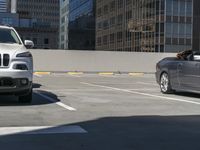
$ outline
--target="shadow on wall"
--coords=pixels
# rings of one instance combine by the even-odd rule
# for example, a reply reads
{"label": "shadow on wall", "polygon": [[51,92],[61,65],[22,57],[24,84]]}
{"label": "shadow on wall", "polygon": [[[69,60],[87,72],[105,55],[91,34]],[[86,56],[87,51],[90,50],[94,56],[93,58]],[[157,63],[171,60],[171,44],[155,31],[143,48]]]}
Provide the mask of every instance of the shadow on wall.
{"label": "shadow on wall", "polygon": [[[113,117],[103,118],[95,120],[83,122],[72,124],[66,124],[60,127],[72,125],[77,125],[88,131],[88,133],[80,134],[49,134],[51,135],[42,134],[32,135],[28,132],[16,135],[12,135],[0,136],[0,145],[1,149],[11,150],[12,148],[23,150],[41,150],[39,149],[48,150],[57,150],[55,149],[64,150],[199,150],[200,148],[200,116],[134,116],[132,117]],[[41,130],[37,130],[37,132],[44,132]],[[51,130],[54,128],[45,129],[46,130]]]}

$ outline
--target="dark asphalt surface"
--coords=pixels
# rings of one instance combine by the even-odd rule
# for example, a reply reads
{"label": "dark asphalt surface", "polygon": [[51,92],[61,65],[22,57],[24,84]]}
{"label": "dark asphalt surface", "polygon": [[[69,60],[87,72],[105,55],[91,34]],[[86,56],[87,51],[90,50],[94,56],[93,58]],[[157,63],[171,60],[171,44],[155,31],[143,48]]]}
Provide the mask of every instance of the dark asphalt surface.
{"label": "dark asphalt surface", "polygon": [[[24,150],[148,150],[200,150],[200,94],[182,93],[180,92],[175,94],[165,95],[161,94],[159,88],[155,82],[154,75],[135,76],[121,75],[100,76],[98,75],[81,75],[53,74],[52,75],[34,76],[34,89],[33,102],[30,104],[19,104],[13,96],[0,96],[0,150],[11,150],[15,149]],[[3,132],[7,133],[11,126],[16,128],[27,127],[39,127],[41,126],[50,126],[46,129],[38,129],[36,134],[30,133],[35,129],[28,131],[23,131],[16,133],[2,135]],[[57,128],[62,127],[68,127],[70,126],[77,126],[88,132],[86,133],[80,133],[77,131],[72,131],[71,133],[57,132]],[[55,129],[55,133],[48,133],[51,129]],[[76,110],[69,110],[73,108]]]}

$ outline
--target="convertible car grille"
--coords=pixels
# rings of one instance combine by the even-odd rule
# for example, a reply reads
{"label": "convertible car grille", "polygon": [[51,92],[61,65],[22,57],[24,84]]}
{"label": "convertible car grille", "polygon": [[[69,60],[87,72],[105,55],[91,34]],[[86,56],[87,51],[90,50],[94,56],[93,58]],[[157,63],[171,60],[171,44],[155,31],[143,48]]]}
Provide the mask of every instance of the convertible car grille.
{"label": "convertible car grille", "polygon": [[0,54],[0,67],[8,67],[9,66],[10,58],[9,54]]}

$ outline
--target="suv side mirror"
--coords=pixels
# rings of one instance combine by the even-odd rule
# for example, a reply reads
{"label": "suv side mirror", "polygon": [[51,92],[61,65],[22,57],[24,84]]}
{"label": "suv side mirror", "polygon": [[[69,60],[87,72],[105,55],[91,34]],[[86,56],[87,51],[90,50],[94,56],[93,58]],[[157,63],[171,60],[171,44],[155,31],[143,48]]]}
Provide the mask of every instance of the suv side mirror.
{"label": "suv side mirror", "polygon": [[34,45],[33,41],[29,40],[25,40],[24,43],[25,46],[27,46],[25,47],[29,49],[34,47]]}

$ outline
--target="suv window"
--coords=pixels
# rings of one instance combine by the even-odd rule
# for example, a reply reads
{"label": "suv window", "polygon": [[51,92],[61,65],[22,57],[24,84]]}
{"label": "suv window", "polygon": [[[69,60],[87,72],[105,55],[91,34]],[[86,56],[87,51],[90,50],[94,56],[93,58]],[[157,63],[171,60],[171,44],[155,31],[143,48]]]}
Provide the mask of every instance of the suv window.
{"label": "suv window", "polygon": [[0,29],[0,43],[12,43],[10,44],[15,43],[13,44],[17,43],[15,44],[21,44],[21,43],[15,32],[11,29]]}

